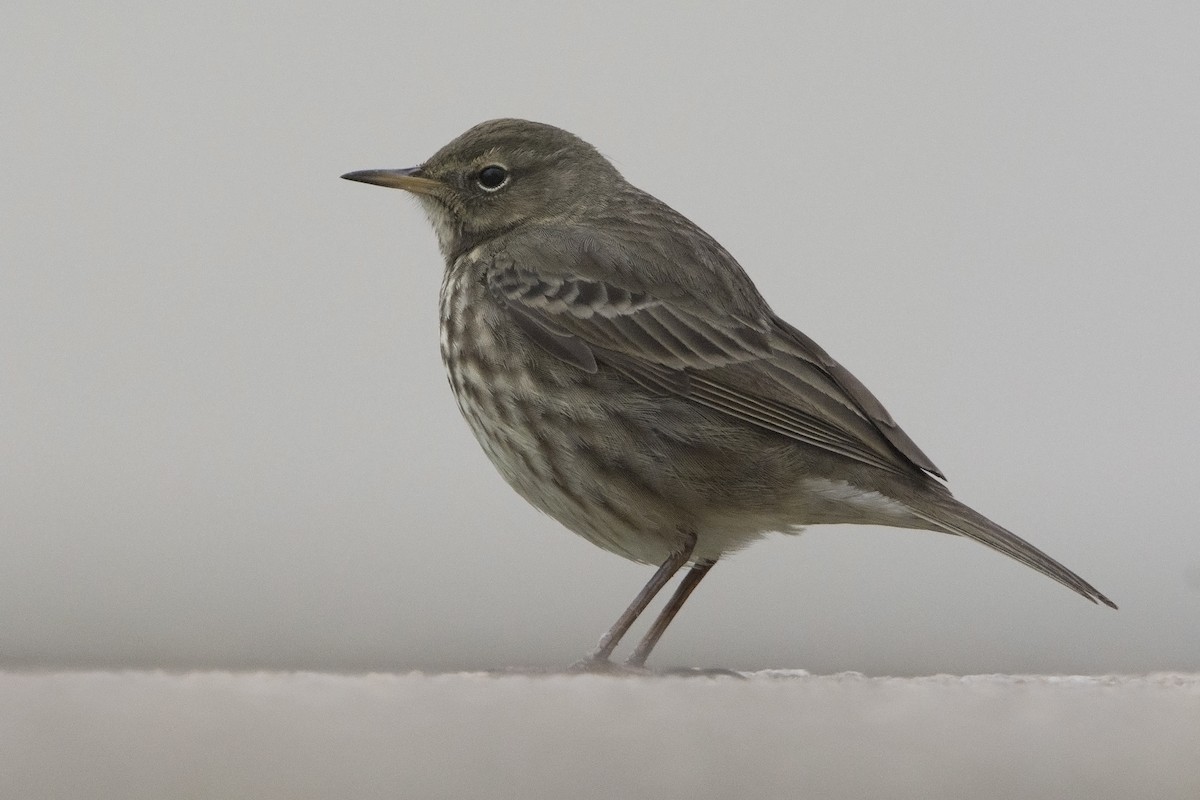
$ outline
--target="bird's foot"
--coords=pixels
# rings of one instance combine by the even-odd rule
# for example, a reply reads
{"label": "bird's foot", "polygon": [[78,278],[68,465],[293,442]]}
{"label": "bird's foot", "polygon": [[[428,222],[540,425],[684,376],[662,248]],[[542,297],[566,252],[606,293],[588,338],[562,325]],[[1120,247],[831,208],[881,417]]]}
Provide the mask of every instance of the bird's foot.
{"label": "bird's foot", "polygon": [[650,670],[643,667],[615,663],[607,659],[593,657],[589,656],[573,664],[566,670],[570,673],[581,674],[594,674],[620,676],[640,676],[652,674]]}
{"label": "bird's foot", "polygon": [[587,657],[570,666],[566,672],[576,674],[593,674],[619,676],[662,677],[731,677],[744,680],[746,676],[736,671],[723,668],[703,668],[681,667],[662,669],[652,669],[639,664],[634,664],[627,662],[623,664],[615,663],[607,659]]}
{"label": "bird's foot", "polygon": [[656,675],[678,677],[705,677],[709,678],[720,677],[730,677],[746,681],[746,675],[737,671],[725,668],[674,667],[662,670],[657,670],[652,673]]}

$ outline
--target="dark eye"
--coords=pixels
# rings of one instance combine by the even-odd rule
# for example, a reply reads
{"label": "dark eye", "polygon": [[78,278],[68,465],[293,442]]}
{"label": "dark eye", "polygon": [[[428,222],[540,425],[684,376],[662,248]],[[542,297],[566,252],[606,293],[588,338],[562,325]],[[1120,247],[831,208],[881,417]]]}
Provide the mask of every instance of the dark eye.
{"label": "dark eye", "polygon": [[502,187],[507,181],[509,176],[508,172],[503,166],[497,165],[489,165],[482,168],[477,177],[477,181],[481,188],[487,191],[495,191]]}

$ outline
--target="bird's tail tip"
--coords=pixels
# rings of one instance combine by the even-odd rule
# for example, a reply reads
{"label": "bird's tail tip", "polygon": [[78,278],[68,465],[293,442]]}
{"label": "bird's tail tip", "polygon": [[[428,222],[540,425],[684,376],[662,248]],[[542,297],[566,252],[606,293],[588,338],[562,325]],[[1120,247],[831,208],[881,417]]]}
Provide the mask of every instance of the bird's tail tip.
{"label": "bird's tail tip", "polygon": [[1038,571],[1079,594],[1090,601],[1116,610],[1119,606],[1085,580],[1039,549],[965,505],[947,496],[933,513],[914,509],[913,513],[927,520],[943,530],[973,539]]}

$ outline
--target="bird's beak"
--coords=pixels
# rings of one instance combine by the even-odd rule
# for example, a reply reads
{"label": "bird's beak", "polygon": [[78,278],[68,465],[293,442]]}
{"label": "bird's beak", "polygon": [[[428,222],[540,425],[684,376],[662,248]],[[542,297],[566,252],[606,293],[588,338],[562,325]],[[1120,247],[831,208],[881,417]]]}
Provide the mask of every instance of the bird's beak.
{"label": "bird's beak", "polygon": [[423,176],[420,166],[412,168],[367,170],[348,173],[340,176],[344,179],[383,186],[391,188],[399,188],[416,194],[433,195],[443,185],[439,182]]}

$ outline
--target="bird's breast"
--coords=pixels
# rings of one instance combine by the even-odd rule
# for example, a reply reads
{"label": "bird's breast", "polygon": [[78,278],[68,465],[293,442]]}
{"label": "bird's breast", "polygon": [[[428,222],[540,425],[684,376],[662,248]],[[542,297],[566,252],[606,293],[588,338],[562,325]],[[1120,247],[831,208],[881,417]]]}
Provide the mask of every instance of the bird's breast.
{"label": "bird's breast", "polygon": [[440,303],[441,353],[449,382],[461,412],[483,449],[508,482],[528,497],[541,482],[548,471],[548,451],[543,442],[546,403],[553,403],[555,391],[535,376],[540,356],[505,319],[505,313],[471,268],[460,260],[456,268],[448,270],[442,287]]}

